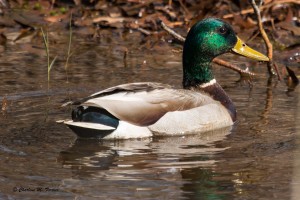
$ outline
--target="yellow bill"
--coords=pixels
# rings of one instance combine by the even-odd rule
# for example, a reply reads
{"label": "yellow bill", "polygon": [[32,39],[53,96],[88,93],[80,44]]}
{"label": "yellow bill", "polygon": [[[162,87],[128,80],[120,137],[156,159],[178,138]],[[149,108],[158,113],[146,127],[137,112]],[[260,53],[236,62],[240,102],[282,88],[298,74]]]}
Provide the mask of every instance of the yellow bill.
{"label": "yellow bill", "polygon": [[256,60],[263,61],[269,61],[269,58],[261,53],[249,47],[239,38],[236,44],[232,49],[232,51],[243,56],[251,58]]}

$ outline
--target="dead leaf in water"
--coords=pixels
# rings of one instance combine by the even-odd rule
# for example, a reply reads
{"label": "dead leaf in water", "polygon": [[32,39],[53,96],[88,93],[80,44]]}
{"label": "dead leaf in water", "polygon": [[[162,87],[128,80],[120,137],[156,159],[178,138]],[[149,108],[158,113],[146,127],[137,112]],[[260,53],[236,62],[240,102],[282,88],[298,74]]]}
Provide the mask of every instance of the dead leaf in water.
{"label": "dead leaf in water", "polygon": [[300,44],[300,37],[292,35],[289,31],[283,30],[282,30],[271,31],[271,35],[273,38],[277,43],[279,45],[283,48],[288,48],[294,46],[296,46]]}
{"label": "dead leaf in water", "polygon": [[62,15],[58,15],[45,17],[44,20],[48,22],[54,23],[61,22],[65,20],[68,21],[69,19],[69,14],[64,14]]}
{"label": "dead leaf in water", "polygon": [[102,17],[98,17],[93,19],[94,24],[95,23],[102,22],[104,21],[109,23],[110,24],[116,23],[119,22],[124,22],[125,20],[125,18],[121,17],[115,17],[117,18],[103,16]]}
{"label": "dead leaf in water", "polygon": [[299,79],[298,78],[294,72],[294,71],[290,69],[290,68],[286,66],[286,67],[288,74],[288,79],[289,79],[293,82],[291,83],[298,84],[299,83]]}
{"label": "dead leaf in water", "polygon": [[254,27],[257,26],[257,23],[250,18],[251,17],[246,17],[245,19],[241,18],[243,17],[239,15],[234,15],[234,20],[236,24],[245,29],[249,29]]}
{"label": "dead leaf in water", "polygon": [[12,41],[16,42],[20,40],[29,36],[33,36],[33,35],[35,31],[30,28],[28,29],[24,29],[20,31],[20,34]]}
{"label": "dead leaf in water", "polygon": [[286,65],[286,69],[288,73],[287,81],[286,83],[288,87],[288,89],[287,93],[293,92],[298,85],[299,84],[299,80],[297,76],[296,75],[293,70],[292,70],[288,67]]}
{"label": "dead leaf in water", "polygon": [[294,21],[293,18],[294,18],[293,16],[293,12],[291,8],[291,7],[286,8],[288,9],[287,13],[285,17],[284,21],[282,21],[276,24],[276,27],[278,27],[285,30],[290,31],[296,36],[300,36],[300,28],[296,26]]}
{"label": "dead leaf in water", "polygon": [[10,12],[10,17],[12,17],[12,19],[24,28],[29,28],[33,29],[38,28],[46,24],[43,18],[44,17],[41,17],[39,12],[22,10],[18,10],[11,13]]}
{"label": "dead leaf in water", "polygon": [[124,27],[124,23],[122,23],[126,20],[125,19],[124,17],[117,17],[115,18],[106,16],[103,16],[95,18],[92,20],[94,24],[95,23],[96,23],[100,25],[100,26],[116,28],[122,28]]}

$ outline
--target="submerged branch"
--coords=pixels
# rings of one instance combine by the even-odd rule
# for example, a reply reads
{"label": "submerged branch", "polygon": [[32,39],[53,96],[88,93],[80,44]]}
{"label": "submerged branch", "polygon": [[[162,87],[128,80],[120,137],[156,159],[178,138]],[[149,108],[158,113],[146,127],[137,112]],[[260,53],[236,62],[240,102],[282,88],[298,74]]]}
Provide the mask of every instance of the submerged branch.
{"label": "submerged branch", "polygon": [[214,57],[213,62],[217,64],[228,68],[233,70],[237,72],[242,76],[248,76],[250,77],[255,75],[254,73],[247,70],[244,70],[240,68],[236,65],[232,64],[228,62],[218,58],[215,58]]}

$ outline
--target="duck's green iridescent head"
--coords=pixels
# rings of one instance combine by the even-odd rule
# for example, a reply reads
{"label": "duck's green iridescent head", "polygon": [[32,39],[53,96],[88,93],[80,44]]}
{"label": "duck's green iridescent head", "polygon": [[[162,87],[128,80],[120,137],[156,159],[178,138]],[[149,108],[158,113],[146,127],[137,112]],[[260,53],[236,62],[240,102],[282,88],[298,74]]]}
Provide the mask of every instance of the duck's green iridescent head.
{"label": "duck's green iridescent head", "polygon": [[214,78],[210,65],[211,62],[215,57],[224,53],[232,51],[239,54],[262,61],[268,61],[268,58],[262,54],[248,47],[238,38],[230,25],[223,21],[218,19],[212,18],[207,18],[195,24],[190,30],[186,38],[183,51],[183,69],[184,73],[183,84],[185,88],[190,86],[197,85],[208,82]]}

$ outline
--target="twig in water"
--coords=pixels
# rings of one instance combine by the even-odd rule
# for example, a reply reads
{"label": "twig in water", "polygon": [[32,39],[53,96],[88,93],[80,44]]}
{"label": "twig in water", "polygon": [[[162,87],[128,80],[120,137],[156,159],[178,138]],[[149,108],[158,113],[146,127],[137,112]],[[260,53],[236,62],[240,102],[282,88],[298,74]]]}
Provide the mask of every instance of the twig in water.
{"label": "twig in water", "polygon": [[50,87],[50,72],[56,60],[57,56],[55,56],[53,60],[50,63],[50,52],[49,45],[48,32],[44,33],[43,28],[41,28],[42,36],[43,36],[43,40],[47,57],[47,70],[48,74],[47,83],[48,97],[48,105],[46,109],[45,116],[45,121],[47,121],[50,107],[50,97],[49,93]]}
{"label": "twig in water", "polygon": [[49,47],[48,32],[44,33],[43,28],[41,28],[42,36],[43,36],[43,40],[44,44],[47,57],[47,68],[48,74],[47,78],[48,82],[48,90],[49,92],[50,84],[50,72],[56,60],[57,56],[55,56],[53,60],[50,63],[50,51]]}
{"label": "twig in water", "polygon": [[[299,0],[275,0],[277,1],[272,1],[272,2],[267,4],[260,7],[259,8],[261,12],[262,10],[267,9],[273,6],[278,4],[289,3],[300,4]],[[254,12],[252,8],[248,9],[245,9],[239,12],[235,13],[227,14],[223,16],[223,19],[232,18],[236,15],[242,15],[249,14]]]}
{"label": "twig in water", "polygon": [[242,76],[248,76],[250,77],[255,75],[254,73],[247,70],[244,70],[235,65],[223,60],[218,58],[215,58],[214,57],[213,62],[217,64],[228,68],[233,70],[237,72]]}
{"label": "twig in water", "polygon": [[[263,25],[262,21],[259,7],[256,3],[255,0],[251,0],[251,4],[257,17],[258,25],[259,30],[265,43],[267,48],[268,56],[270,60],[267,65],[268,66],[268,70],[270,75],[274,75],[273,68],[275,69],[277,75],[279,80],[281,80],[281,77],[277,67],[277,65],[274,65],[273,60],[273,48],[272,44],[269,39],[263,27]],[[260,6],[262,3],[262,1],[260,0],[259,3]]]}
{"label": "twig in water", "polygon": [[137,27],[137,30],[144,34],[148,36],[151,35],[151,32],[145,29],[139,27],[138,29]]}
{"label": "twig in water", "polygon": [[125,46],[123,57],[123,59],[124,67],[127,67],[127,60],[128,50]]}
{"label": "twig in water", "polygon": [[69,40],[68,49],[67,56],[65,64],[65,70],[67,79],[67,83],[69,82],[68,79],[68,69],[70,57],[72,56],[71,50],[72,38],[72,33],[73,35],[72,30],[72,11],[70,15],[69,28]]}
{"label": "twig in water", "polygon": [[182,42],[186,41],[185,40],[185,38],[174,31],[170,28],[162,21],[161,20],[161,25],[164,30],[166,31],[176,39]]}
{"label": "twig in water", "polygon": [[[225,67],[235,71],[239,73],[242,76],[246,76],[251,77],[255,75],[255,74],[249,71],[240,69],[239,67],[235,65],[221,59],[217,58],[213,59],[213,62],[217,64]],[[174,31],[170,28],[163,22],[161,20],[160,24],[161,23],[162,28],[166,31],[176,39],[181,42],[184,42],[185,40],[185,38],[179,34]]]}

